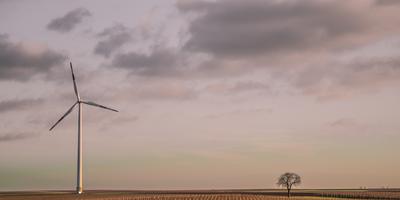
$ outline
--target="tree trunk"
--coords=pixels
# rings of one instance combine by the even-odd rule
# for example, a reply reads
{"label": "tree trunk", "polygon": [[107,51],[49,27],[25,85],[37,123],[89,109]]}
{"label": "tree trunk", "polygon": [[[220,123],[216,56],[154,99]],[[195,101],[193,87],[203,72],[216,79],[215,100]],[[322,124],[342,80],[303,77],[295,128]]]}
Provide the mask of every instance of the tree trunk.
{"label": "tree trunk", "polygon": [[288,188],[287,191],[288,198],[290,198],[290,190],[292,189]]}

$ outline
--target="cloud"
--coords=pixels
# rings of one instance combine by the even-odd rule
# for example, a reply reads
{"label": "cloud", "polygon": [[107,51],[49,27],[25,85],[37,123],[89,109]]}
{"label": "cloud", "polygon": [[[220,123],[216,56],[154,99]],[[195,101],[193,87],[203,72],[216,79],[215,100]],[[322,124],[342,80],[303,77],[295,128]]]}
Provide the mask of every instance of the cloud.
{"label": "cloud", "polygon": [[205,115],[204,118],[214,119],[218,118],[229,117],[240,117],[244,115],[245,116],[251,114],[269,114],[273,111],[272,110],[271,108],[253,108],[255,109],[236,110],[229,112],[220,113],[216,114]]}
{"label": "cloud", "polygon": [[104,38],[96,44],[94,51],[95,54],[103,56],[107,58],[115,51],[121,47],[128,42],[132,40],[132,36],[130,31],[124,26],[120,24],[113,26],[109,28],[104,29],[101,33],[98,34],[99,37]]}
{"label": "cloud", "polygon": [[237,82],[231,89],[230,87],[230,91],[234,93],[239,92],[247,91],[260,90],[268,90],[269,88],[269,86],[263,83],[254,81],[239,81],[241,82]]}
{"label": "cloud", "polygon": [[176,75],[179,71],[180,62],[178,54],[169,49],[161,49],[157,48],[148,54],[133,52],[118,54],[113,58],[112,63],[113,66],[121,68],[130,70],[131,73],[146,76],[161,76]]}
{"label": "cloud", "polygon": [[35,133],[9,133],[7,134],[0,135],[0,142],[5,142],[12,141],[21,140],[33,137],[39,135]]}
{"label": "cloud", "polygon": [[326,124],[328,128],[325,132],[341,136],[346,135],[348,136],[351,135],[357,136],[369,134],[377,134],[375,133],[380,132],[383,130],[378,130],[369,124],[363,123],[352,118],[340,118],[338,119],[330,122]]}
{"label": "cloud", "polygon": [[[400,30],[396,24],[400,17],[395,6],[378,6],[377,1],[353,1],[283,0],[270,1],[256,0],[245,1],[235,0],[222,0],[220,1],[179,1],[176,5],[179,11],[185,15],[188,22],[188,40],[183,46],[182,52],[192,55],[207,55],[209,58],[198,64],[195,73],[208,74],[208,77],[215,76],[240,76],[256,70],[267,72],[272,78],[262,85],[273,85],[284,83],[306,95],[314,95],[320,100],[334,99],[352,95],[360,90],[383,87],[387,83],[395,83],[400,79],[396,56],[389,56],[395,48],[389,49],[387,44],[378,54],[366,54],[369,50],[365,50],[360,56],[342,61],[348,54],[397,36]],[[254,86],[248,85],[241,85],[244,91]],[[227,91],[233,86],[225,85],[223,91]],[[379,3],[394,3],[388,0]]]}
{"label": "cloud", "polygon": [[0,79],[9,80],[26,80],[39,73],[44,73],[54,66],[63,62],[66,58],[66,56],[53,50],[51,50],[46,47],[38,45],[30,45],[22,42],[18,43],[14,43],[8,40],[8,36],[0,34]]}
{"label": "cloud", "polygon": [[330,63],[325,63],[325,67],[315,66],[303,69],[302,71],[297,72],[297,76],[293,80],[292,84],[297,88],[303,91],[304,94],[317,96],[319,100],[323,101],[332,100],[344,97],[367,90],[376,89],[392,84],[398,84],[400,79],[400,59],[397,57],[387,57],[365,58],[354,59],[347,63],[334,62]]}
{"label": "cloud", "polygon": [[[107,119],[107,121],[105,121],[101,127],[101,131],[110,130],[111,127],[115,127],[115,125],[129,124],[132,125],[132,124],[137,122],[140,118],[139,116],[133,116],[129,115],[119,116],[119,115],[112,118],[114,119]],[[100,120],[96,119],[97,122]]]}
{"label": "cloud", "polygon": [[91,16],[91,13],[85,8],[78,8],[69,12],[63,16],[52,20],[50,22],[47,26],[47,29],[50,30],[56,31],[61,33],[65,33],[70,31],[75,28],[75,26],[82,22],[84,18]]}
{"label": "cloud", "polygon": [[381,6],[385,6],[396,5],[400,5],[400,2],[397,0],[376,0],[375,3],[376,5]]}
{"label": "cloud", "polygon": [[266,84],[261,82],[255,81],[239,81],[233,84],[221,83],[219,83],[211,84],[207,86],[206,86],[205,90],[212,93],[217,94],[225,94],[229,95],[242,93],[244,92],[265,91],[269,91],[270,87]]}
{"label": "cloud", "polygon": [[[272,86],[284,85],[284,88],[299,90],[302,95],[313,95],[322,101],[340,98],[358,92],[360,88],[365,89],[381,86],[386,83],[394,83],[398,78],[397,61],[384,55],[361,56],[343,63],[338,57],[345,57],[343,52],[351,52],[386,39],[399,31],[395,23],[399,19],[392,10],[376,5],[374,1],[320,1],[316,0],[276,1],[251,0],[245,2],[237,0],[223,0],[219,1],[179,1],[176,5],[179,11],[187,17],[187,32],[189,36],[187,41],[182,40],[179,47],[167,48],[167,42],[149,48],[148,52],[133,51],[115,52],[132,39],[129,30],[121,24],[106,29],[97,35],[104,38],[96,46],[94,53],[106,57],[113,56],[109,65],[125,70],[134,75],[146,77],[179,77],[202,78],[239,77],[257,70],[264,71],[269,78],[262,81],[256,81],[243,79],[235,84],[225,83],[209,84],[205,90],[219,94],[229,94],[249,92],[275,91]],[[257,78],[261,76],[254,73]],[[378,14],[372,15],[372,11]]]}
{"label": "cloud", "polygon": [[41,104],[45,101],[42,99],[24,99],[18,100],[20,99],[16,99],[14,100],[0,101],[0,113],[11,111],[24,109],[29,108],[36,105]]}
{"label": "cloud", "polygon": [[179,84],[170,84],[166,83],[162,85],[155,85],[148,87],[141,87],[143,88],[133,93],[132,94],[134,98],[150,100],[188,100],[196,98],[197,96],[196,90],[192,88],[184,86],[185,85]]}
{"label": "cloud", "polygon": [[334,127],[353,127],[357,125],[356,121],[354,119],[348,118],[341,118],[339,119],[334,121],[330,123],[329,122],[329,126]]}
{"label": "cloud", "polygon": [[189,32],[191,36],[184,48],[191,51],[208,53],[218,57],[256,56],[268,54],[275,54],[278,52],[290,52],[308,49],[318,48],[322,46],[333,44],[338,40],[350,34],[359,33],[366,28],[366,19],[354,9],[350,6],[336,1],[317,1],[309,0],[287,1],[273,1],[253,0],[244,2],[239,0],[223,0],[221,1],[180,1],[177,5],[178,9],[184,13],[197,13],[200,15],[190,22],[189,27]]}

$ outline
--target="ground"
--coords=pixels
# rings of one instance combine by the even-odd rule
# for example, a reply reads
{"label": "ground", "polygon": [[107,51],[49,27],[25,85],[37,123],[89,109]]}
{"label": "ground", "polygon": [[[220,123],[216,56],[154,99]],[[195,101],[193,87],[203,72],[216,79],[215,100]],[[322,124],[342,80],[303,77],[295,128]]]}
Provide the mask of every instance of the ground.
{"label": "ground", "polygon": [[[72,199],[97,200],[180,200],[261,200],[281,200],[288,199],[285,195],[285,190],[220,190],[184,191],[113,191],[109,190],[105,191],[97,190],[90,190],[80,195],[75,194],[73,191],[38,191],[16,192],[0,192],[0,200],[6,199],[13,200],[44,200],[48,199],[53,200],[68,200]],[[346,199],[400,199],[400,190],[295,190],[292,197],[289,199],[298,200],[323,200]]]}

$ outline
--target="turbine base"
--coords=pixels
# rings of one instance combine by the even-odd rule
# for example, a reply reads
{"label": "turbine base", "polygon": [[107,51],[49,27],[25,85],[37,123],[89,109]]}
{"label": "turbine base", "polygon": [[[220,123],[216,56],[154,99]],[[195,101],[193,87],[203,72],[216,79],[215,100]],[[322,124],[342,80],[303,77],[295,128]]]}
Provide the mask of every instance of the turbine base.
{"label": "turbine base", "polygon": [[76,190],[77,194],[82,194],[83,192],[83,191],[82,187],[77,187]]}

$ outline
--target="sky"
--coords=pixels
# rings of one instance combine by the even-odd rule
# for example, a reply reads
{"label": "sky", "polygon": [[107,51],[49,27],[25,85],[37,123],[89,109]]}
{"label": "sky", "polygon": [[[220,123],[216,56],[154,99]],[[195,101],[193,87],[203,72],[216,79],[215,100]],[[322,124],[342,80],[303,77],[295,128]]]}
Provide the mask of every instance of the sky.
{"label": "sky", "polygon": [[100,1],[0,0],[0,190],[75,189],[76,178],[77,128],[77,108],[49,133],[49,128],[74,104],[75,100],[69,65],[72,61],[81,98],[117,109],[118,113],[83,105],[83,176],[85,189],[210,189],[236,188],[276,188],[279,175],[285,172],[296,172],[302,177],[302,188],[400,187],[400,162],[398,158],[400,135],[400,56],[400,0],[351,0],[343,1],[323,0],[219,0],[215,1],[197,0]]}

